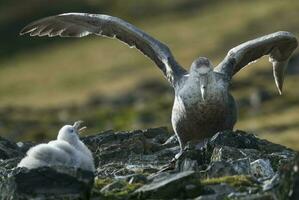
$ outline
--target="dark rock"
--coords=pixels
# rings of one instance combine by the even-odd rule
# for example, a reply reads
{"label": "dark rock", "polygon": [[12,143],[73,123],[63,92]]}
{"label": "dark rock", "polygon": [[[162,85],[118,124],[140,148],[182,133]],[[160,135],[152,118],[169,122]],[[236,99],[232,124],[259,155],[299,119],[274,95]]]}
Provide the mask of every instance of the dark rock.
{"label": "dark rock", "polygon": [[10,195],[17,198],[36,198],[57,199],[61,198],[70,199],[87,198],[91,189],[91,199],[191,199],[287,199],[293,194],[295,200],[298,196],[299,184],[295,185],[295,179],[299,180],[298,175],[298,166],[299,160],[296,152],[283,146],[260,139],[253,135],[240,131],[227,131],[219,132],[209,140],[189,143],[184,150],[183,154],[176,160],[172,159],[180,151],[176,137],[169,134],[165,128],[155,128],[157,129],[139,130],[127,132],[120,132],[108,131],[95,135],[82,138],[83,142],[88,146],[94,155],[96,166],[95,180],[92,191],[93,175],[80,170],[71,169],[45,168],[30,170],[15,168],[24,155],[25,151],[33,145],[29,143],[16,144],[7,140],[0,138],[0,196],[3,200]]}
{"label": "dark rock", "polygon": [[298,164],[294,166],[293,171],[294,171],[296,176],[295,178],[295,182],[293,187],[290,191],[289,194],[292,198],[290,199],[295,200],[299,199],[299,178],[298,169],[298,165],[299,163],[296,163]]}
{"label": "dark rock", "polygon": [[12,142],[1,137],[0,138],[0,159],[7,159],[16,157],[24,155],[20,150],[16,144]]}
{"label": "dark rock", "polygon": [[135,192],[140,199],[159,199],[180,198],[178,199],[187,198],[193,198],[201,194],[202,190],[199,179],[196,179],[195,171],[185,171],[180,173],[170,174],[165,174],[161,177],[157,177],[149,184],[145,185],[140,188]]}
{"label": "dark rock", "polygon": [[89,194],[93,184],[94,176],[91,172],[74,169],[58,167],[54,168],[56,169],[44,167],[36,169],[29,170],[22,168],[17,168],[8,172],[7,174],[1,174],[1,184],[0,182],[1,199],[29,199],[33,198],[42,199],[63,199],[67,198],[72,199],[84,199],[89,198]]}
{"label": "dark rock", "polygon": [[214,135],[209,142],[209,144],[210,148],[214,148],[218,146],[225,146],[243,149],[258,149],[259,147],[259,139],[254,136],[255,135],[250,134],[240,131],[233,132],[231,131],[223,131],[225,132],[220,132]]}
{"label": "dark rock", "polygon": [[[200,177],[203,179],[210,179],[216,181],[222,181],[222,177],[230,177],[247,176],[256,180],[255,183],[245,189],[240,190],[229,196],[233,197],[239,197],[243,196],[249,199],[250,194],[255,199],[259,199],[255,195],[262,197],[270,194],[275,198],[281,199],[288,197],[294,181],[293,171],[292,168],[298,160],[297,153],[280,145],[271,143],[265,140],[261,140],[254,136],[254,135],[239,131],[234,132],[226,131],[217,134],[208,141],[204,146],[201,144],[199,149],[194,145],[189,145],[183,154],[176,163],[176,170],[182,171],[191,169],[200,172]],[[211,198],[218,197],[210,194],[207,197]],[[291,159],[286,162],[286,158]],[[260,187],[264,188],[261,190],[258,188]],[[204,198],[203,194],[200,198]],[[228,197],[229,193],[225,195]]]}
{"label": "dark rock", "polygon": [[194,200],[222,200],[226,198],[229,194],[234,193],[237,191],[232,187],[227,184],[219,184],[217,185],[212,185],[206,186],[206,190],[210,190],[211,192],[211,194],[208,194],[200,196]]}
{"label": "dark rock", "polygon": [[205,171],[202,171],[207,175],[204,177],[211,178],[220,177],[224,176],[243,175],[248,175],[250,171],[249,172],[250,168],[249,169],[250,164],[249,161],[246,159],[240,159],[231,162],[219,161],[211,163]]}
{"label": "dark rock", "polygon": [[16,158],[12,158],[4,160],[0,160],[0,173],[6,173],[8,169],[9,170],[10,170],[16,167],[19,162],[21,161],[22,157],[14,157]]}
{"label": "dark rock", "polygon": [[[130,132],[113,132],[111,131],[96,135],[82,138],[83,142],[95,152],[94,155],[97,161],[96,166],[98,166],[98,175],[102,177],[110,176],[110,177],[134,173],[134,171],[143,170],[147,168],[154,168],[158,169],[171,161],[176,152],[171,149],[176,144],[170,145],[167,148],[163,145],[170,136],[165,128],[153,128],[145,130],[138,130]],[[125,169],[128,171],[120,175],[119,173],[121,169]]]}
{"label": "dark rock", "polygon": [[274,172],[271,165],[269,160],[259,159],[255,161],[251,163],[250,162],[250,167],[251,173],[252,175],[258,178],[260,177],[265,178],[273,177],[274,176]]}
{"label": "dark rock", "polygon": [[36,145],[35,143],[31,142],[17,142],[16,145],[17,145],[19,150],[25,155],[28,150],[32,147]]}
{"label": "dark rock", "polygon": [[212,162],[217,161],[230,161],[245,158],[249,159],[250,161],[251,162],[261,157],[261,155],[259,151],[255,149],[240,149],[232,147],[224,146],[214,147],[212,154],[211,159]]}

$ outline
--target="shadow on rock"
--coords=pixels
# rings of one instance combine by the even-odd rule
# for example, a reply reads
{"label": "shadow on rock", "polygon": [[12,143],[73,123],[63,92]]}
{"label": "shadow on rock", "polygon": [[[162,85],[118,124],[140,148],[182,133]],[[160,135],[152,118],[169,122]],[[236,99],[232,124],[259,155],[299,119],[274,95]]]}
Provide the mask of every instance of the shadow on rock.
{"label": "shadow on rock", "polygon": [[298,156],[296,152],[283,146],[259,139],[255,135],[239,131],[226,131],[220,132],[203,144],[189,143],[183,153],[178,160],[173,160],[175,154],[179,153],[179,147],[175,136],[171,136],[165,128],[155,128],[144,130],[136,130],[128,132],[120,132],[108,131],[98,134],[82,138],[82,140],[94,154],[97,169],[94,179],[92,174],[76,169],[64,169],[59,167],[30,170],[14,168],[24,155],[25,146],[15,144],[1,138],[0,145],[3,155],[0,161],[0,193],[2,198],[14,197],[18,198],[37,197],[48,199],[78,199],[82,198],[101,199],[200,199],[288,199],[293,192],[297,195],[295,184],[295,179],[298,175]]}

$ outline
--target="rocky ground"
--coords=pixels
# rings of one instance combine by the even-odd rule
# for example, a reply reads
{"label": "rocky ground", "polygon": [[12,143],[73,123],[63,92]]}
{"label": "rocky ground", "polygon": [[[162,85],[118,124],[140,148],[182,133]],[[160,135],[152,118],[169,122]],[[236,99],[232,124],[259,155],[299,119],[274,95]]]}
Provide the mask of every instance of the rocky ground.
{"label": "rocky ground", "polygon": [[281,199],[298,198],[296,184],[298,165],[298,154],[291,149],[259,139],[251,134],[240,131],[227,131],[218,133],[203,145],[188,144],[184,153],[177,161],[173,161],[173,157],[179,150],[176,138],[170,135],[166,129],[162,128],[144,130],[137,130],[130,132],[118,132],[108,131],[95,135],[82,138],[84,142],[93,152],[97,169],[95,174],[85,171],[60,167],[51,168],[43,168],[31,170],[16,168],[17,164],[33,144],[29,142],[15,143],[0,137],[0,199],[116,199]]}

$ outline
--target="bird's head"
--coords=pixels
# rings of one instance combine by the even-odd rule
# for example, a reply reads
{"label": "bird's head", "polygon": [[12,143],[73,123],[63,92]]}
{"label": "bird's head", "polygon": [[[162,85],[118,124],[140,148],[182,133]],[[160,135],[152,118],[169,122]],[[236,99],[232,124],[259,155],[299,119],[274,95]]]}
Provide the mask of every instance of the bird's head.
{"label": "bird's head", "polygon": [[190,69],[190,74],[197,75],[195,74],[201,75],[205,75],[212,71],[213,69],[212,70],[212,65],[209,59],[204,57],[200,57],[193,61],[193,62]]}
{"label": "bird's head", "polygon": [[85,127],[86,126],[82,127],[81,126],[83,122],[83,121],[78,121],[73,124],[75,125],[66,125],[62,127],[59,131],[57,138],[57,140],[63,140],[71,144],[76,144],[79,140],[79,136],[81,132],[85,129],[87,128]]}
{"label": "bird's head", "polygon": [[193,62],[190,69],[190,77],[197,80],[199,82],[202,99],[205,100],[206,98],[207,89],[209,81],[210,74],[214,73],[213,72],[212,64],[211,64],[210,60],[204,57],[200,57],[193,61]]}

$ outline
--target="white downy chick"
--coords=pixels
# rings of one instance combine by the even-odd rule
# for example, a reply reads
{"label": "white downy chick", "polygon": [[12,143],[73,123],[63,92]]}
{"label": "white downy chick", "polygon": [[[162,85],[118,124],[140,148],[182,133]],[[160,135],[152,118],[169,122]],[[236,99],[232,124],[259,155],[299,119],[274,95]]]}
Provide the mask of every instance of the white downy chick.
{"label": "white downy chick", "polygon": [[66,125],[61,128],[58,134],[57,139],[50,142],[46,144],[40,144],[29,149],[26,156],[21,161],[18,165],[18,167],[23,167],[31,169],[45,166],[49,167],[54,166],[66,166],[78,168],[94,172],[95,171],[94,162],[92,154],[88,148],[80,141],[79,134],[80,130],[84,129],[86,127],[80,128],[81,123],[82,125],[82,121],[78,121],[71,125]]}

